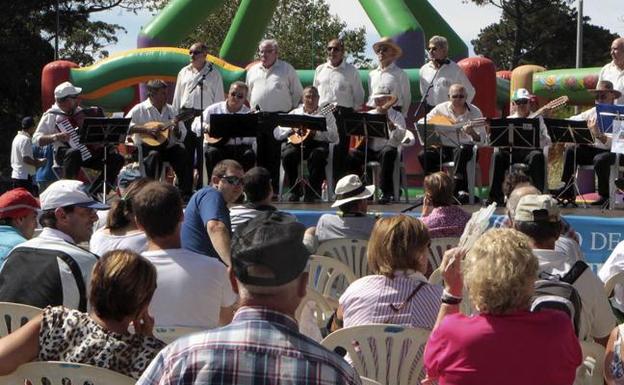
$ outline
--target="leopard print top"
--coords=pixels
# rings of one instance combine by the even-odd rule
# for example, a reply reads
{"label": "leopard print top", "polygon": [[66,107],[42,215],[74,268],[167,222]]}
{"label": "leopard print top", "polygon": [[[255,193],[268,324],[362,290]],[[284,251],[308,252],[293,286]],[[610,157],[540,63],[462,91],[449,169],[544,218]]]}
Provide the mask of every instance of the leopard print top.
{"label": "leopard print top", "polygon": [[45,308],[39,335],[39,344],[40,350],[38,359],[44,361],[61,361],[82,363],[105,368],[138,379],[158,352],[164,347],[165,343],[153,337],[131,334],[120,334],[106,330],[86,314],[79,311],[59,306]]}

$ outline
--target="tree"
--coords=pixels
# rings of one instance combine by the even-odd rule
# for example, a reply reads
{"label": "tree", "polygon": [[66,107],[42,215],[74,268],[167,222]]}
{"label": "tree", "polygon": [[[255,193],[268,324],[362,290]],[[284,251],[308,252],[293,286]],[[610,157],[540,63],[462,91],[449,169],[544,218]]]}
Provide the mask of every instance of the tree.
{"label": "tree", "polygon": [[[502,10],[501,20],[482,29],[477,39],[471,41],[476,53],[489,57],[501,68],[511,69],[523,64],[538,64],[551,69],[575,67],[576,48],[576,10],[569,7],[570,0],[470,0],[479,5],[494,5]],[[589,23],[590,18],[585,17],[583,27],[583,67],[603,65],[610,60],[608,45],[616,36],[606,29]],[[603,44],[596,44],[596,42],[606,42]]]}

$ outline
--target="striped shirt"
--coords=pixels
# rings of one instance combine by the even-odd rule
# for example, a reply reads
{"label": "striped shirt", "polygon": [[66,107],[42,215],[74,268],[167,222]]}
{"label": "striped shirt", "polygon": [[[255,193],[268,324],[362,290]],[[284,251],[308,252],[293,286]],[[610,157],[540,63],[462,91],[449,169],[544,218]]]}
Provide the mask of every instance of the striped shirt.
{"label": "striped shirt", "polygon": [[264,308],[252,307],[242,307],[237,311],[231,324],[222,328],[194,334],[179,339],[161,351],[138,381],[137,385],[157,384],[164,385],[203,384],[311,384],[318,385],[341,384],[360,384],[360,380],[354,369],[341,357],[299,333],[296,321],[287,315]]}
{"label": "striped shirt", "polygon": [[[341,297],[339,301],[343,308],[344,314],[344,327],[348,327],[365,324],[380,323],[396,324],[411,327],[417,327],[432,330],[441,304],[442,286],[428,284],[426,278],[419,272],[410,270],[406,271],[397,271],[392,279],[382,275],[372,275],[361,278],[352,283]],[[421,286],[413,297],[407,300],[417,287]],[[405,304],[399,311],[395,311],[391,305],[396,308],[400,307],[404,302]]]}

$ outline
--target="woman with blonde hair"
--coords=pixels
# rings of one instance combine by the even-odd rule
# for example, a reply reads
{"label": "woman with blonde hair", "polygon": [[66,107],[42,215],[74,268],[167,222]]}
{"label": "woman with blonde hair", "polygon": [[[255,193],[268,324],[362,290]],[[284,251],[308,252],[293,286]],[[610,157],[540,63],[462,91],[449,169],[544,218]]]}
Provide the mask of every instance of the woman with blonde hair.
{"label": "woman with blonde hair", "polygon": [[[148,313],[148,307],[156,287],[156,269],[147,259],[129,250],[117,250],[106,253],[94,266],[91,278],[89,299],[92,311],[88,314],[61,306],[44,308],[42,313],[15,331],[0,339],[0,375],[9,374],[22,364],[33,360],[74,362],[103,367],[137,379],[165,344],[152,335],[154,320]],[[128,332],[129,324],[133,324],[134,334]]]}
{"label": "woman with blonde hair", "polygon": [[[564,312],[548,309],[530,313],[529,308],[538,272],[538,261],[532,252],[530,238],[514,229],[493,229],[481,236],[467,254],[461,249],[452,249],[446,252],[441,265],[445,286],[437,322],[426,346],[424,359],[429,381],[437,378],[440,385],[486,383],[497,384],[568,385],[574,382],[577,367],[581,364],[581,350],[570,319]],[[469,317],[459,313],[458,308],[462,300],[463,280],[466,284],[471,302],[479,313]]]}
{"label": "woman with blonde hair", "polygon": [[431,238],[452,237],[460,237],[466,224],[469,220],[471,216],[459,206],[455,205],[455,199],[453,194],[454,188],[454,180],[446,173],[441,171],[426,176],[424,180],[424,195],[421,221],[428,227]]}
{"label": "woman with blonde hair", "polygon": [[420,220],[406,215],[399,215],[379,219],[373,228],[368,245],[367,255],[369,267],[373,274],[359,279],[351,284],[339,300],[339,307],[336,318],[339,326],[342,319],[345,327],[364,324],[379,323],[397,324],[428,329],[433,327],[440,304],[441,286],[430,285],[423,274],[428,268],[428,248],[430,241],[427,228]]}

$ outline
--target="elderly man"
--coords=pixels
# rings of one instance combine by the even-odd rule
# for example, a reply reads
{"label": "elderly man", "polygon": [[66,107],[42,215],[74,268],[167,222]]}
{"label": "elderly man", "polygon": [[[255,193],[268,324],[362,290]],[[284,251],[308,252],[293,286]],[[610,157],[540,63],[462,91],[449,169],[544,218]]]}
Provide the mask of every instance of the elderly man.
{"label": "elderly man", "polygon": [[17,246],[10,252],[0,273],[0,301],[21,303],[43,308],[50,305],[55,306],[59,305],[87,312],[87,287],[90,280],[91,270],[99,257],[76,245],[90,240],[93,230],[93,225],[97,220],[96,210],[105,209],[109,207],[93,200],[85,191],[83,182],[72,180],[60,180],[51,184],[41,195],[41,215],[39,221],[44,228],[39,236],[31,239]]}
{"label": "elderly man", "polygon": [[[406,72],[394,63],[402,54],[402,49],[389,38],[383,38],[373,45],[373,49],[376,54],[379,64],[378,68],[374,69],[369,72],[369,94],[373,95],[375,90],[382,88],[389,90],[391,94],[395,96],[397,100],[393,108],[401,113],[405,117],[407,114],[410,106],[411,100],[410,82]],[[371,96],[367,104],[372,107],[375,107],[375,101]]]}
{"label": "elderly man", "polygon": [[475,93],[475,89],[460,67],[453,61],[448,58],[448,42],[446,38],[441,36],[434,36],[429,40],[428,47],[428,53],[430,61],[423,65],[420,70],[420,90],[422,95],[429,91],[426,101],[427,105],[431,108],[446,101],[451,85],[456,84],[460,84],[464,86],[466,94],[466,102],[470,103],[474,97]]}
{"label": "elderly man", "polygon": [[328,60],[316,68],[313,84],[318,90],[320,95],[319,104],[323,106],[329,103],[335,103],[337,108],[334,114],[337,122],[339,138],[339,143],[334,148],[334,156],[333,160],[334,176],[336,180],[342,177],[345,171],[345,161],[348,154],[349,144],[344,128],[340,122],[343,115],[358,109],[364,102],[364,91],[361,79],[356,68],[345,60],[345,48],[342,39],[333,39],[327,43]]}
{"label": "elderly man", "polygon": [[3,264],[6,257],[13,248],[18,245],[33,237],[35,229],[37,225],[37,215],[40,205],[30,192],[24,188],[16,188],[6,192],[0,196],[0,269]]}
{"label": "elderly man", "polygon": [[614,87],[614,89],[620,92],[620,96],[616,97],[615,104],[624,104],[624,96],[621,95],[624,93],[624,37],[614,39],[610,48],[610,52],[612,59],[612,61],[604,66],[600,71],[598,81],[605,80],[611,81]]}
{"label": "elderly man", "polygon": [[[302,85],[293,67],[288,63],[278,59],[279,50],[277,41],[271,39],[262,41],[259,46],[260,62],[250,66],[247,72],[246,82],[249,88],[249,101],[252,109],[270,112],[288,112],[299,105],[302,95]],[[258,148],[257,159],[258,166],[266,167],[274,177],[273,182],[274,191],[278,191],[278,181],[281,145],[278,141],[274,139],[272,131],[273,127],[268,127],[258,134],[257,141]]]}
{"label": "elderly man", "polygon": [[272,383],[360,384],[360,378],[353,368],[341,357],[299,333],[297,323],[294,318],[295,311],[306,294],[308,275],[306,271],[309,253],[301,242],[305,226],[278,212],[265,212],[239,227],[233,240],[232,251],[232,265],[229,270],[231,285],[240,297],[238,309],[231,324],[222,328],[195,334],[181,338],[161,351],[138,381],[137,385],[168,384],[235,384],[252,383],[258,379]]}

